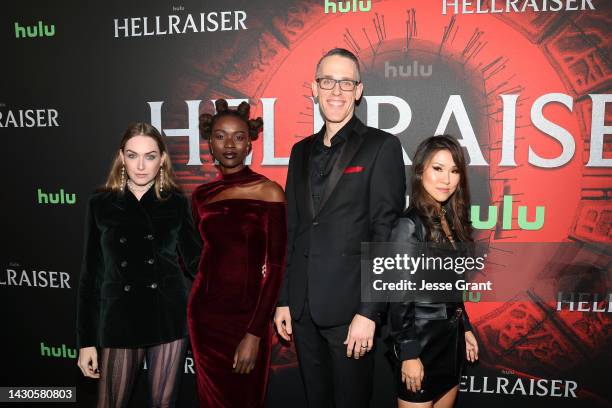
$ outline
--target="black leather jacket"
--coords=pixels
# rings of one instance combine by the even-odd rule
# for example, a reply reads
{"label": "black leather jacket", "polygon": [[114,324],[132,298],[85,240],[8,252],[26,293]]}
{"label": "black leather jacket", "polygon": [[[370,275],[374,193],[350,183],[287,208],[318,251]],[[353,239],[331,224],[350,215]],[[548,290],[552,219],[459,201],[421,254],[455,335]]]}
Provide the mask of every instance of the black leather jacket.
{"label": "black leather jacket", "polygon": [[[462,302],[456,303],[427,303],[408,301],[406,302],[391,302],[389,308],[391,328],[390,338],[397,358],[402,361],[420,357],[423,362],[427,367],[427,360],[439,354],[436,348],[447,349],[449,344],[458,344],[458,334],[462,331],[471,331],[472,327]],[[390,238],[390,242],[427,242],[427,229],[420,216],[414,208],[409,208],[402,216],[393,230]],[[444,354],[450,350],[438,350]],[[452,347],[456,351],[461,351],[456,347]],[[425,348],[428,353],[422,353]],[[431,365],[436,363],[432,360]]]}

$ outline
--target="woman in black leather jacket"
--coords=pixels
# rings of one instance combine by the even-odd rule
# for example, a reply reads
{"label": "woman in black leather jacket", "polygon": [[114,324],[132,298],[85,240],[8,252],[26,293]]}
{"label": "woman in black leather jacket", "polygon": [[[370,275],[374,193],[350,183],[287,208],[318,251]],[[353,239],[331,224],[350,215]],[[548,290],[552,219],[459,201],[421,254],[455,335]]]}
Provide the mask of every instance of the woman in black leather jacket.
{"label": "woman in black leather jacket", "polygon": [[[397,362],[395,375],[398,387],[398,407],[452,407],[457,394],[459,380],[465,360],[472,362],[478,360],[478,346],[463,303],[427,303],[409,301],[390,303],[391,338]],[[420,144],[414,157],[410,205],[392,233],[391,241],[418,243],[429,242],[444,243],[456,249],[459,243],[473,242],[468,214],[470,203],[465,161],[462,149],[454,138],[445,135],[429,137]]]}

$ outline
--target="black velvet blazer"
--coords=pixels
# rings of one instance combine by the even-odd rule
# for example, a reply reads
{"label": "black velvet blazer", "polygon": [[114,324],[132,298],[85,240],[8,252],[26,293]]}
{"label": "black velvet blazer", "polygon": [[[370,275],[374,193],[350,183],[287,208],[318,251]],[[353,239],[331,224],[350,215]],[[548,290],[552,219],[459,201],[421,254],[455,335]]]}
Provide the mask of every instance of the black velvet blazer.
{"label": "black velvet blazer", "polygon": [[[390,339],[397,358],[401,361],[420,357],[426,368],[434,368],[441,371],[452,372],[456,371],[454,364],[458,359],[457,353],[463,353],[461,349],[455,346],[448,345],[461,343],[464,339],[457,337],[465,331],[471,331],[472,327],[462,302],[454,303],[390,302],[389,307],[391,330]],[[394,242],[410,242],[415,243],[426,242],[427,230],[420,216],[414,208],[409,208],[403,215],[392,232],[389,241]]]}
{"label": "black velvet blazer", "polygon": [[84,253],[78,291],[77,312],[77,343],[79,348],[91,346],[122,348],[140,347],[168,342],[184,337],[187,333],[186,316],[187,292],[183,271],[179,263],[179,255],[188,274],[195,277],[202,245],[199,236],[195,231],[187,199],[178,192],[163,193],[161,201],[156,198],[154,191],[150,189],[138,200],[129,190],[121,194],[110,192],[95,193],[89,201],[85,229]]}

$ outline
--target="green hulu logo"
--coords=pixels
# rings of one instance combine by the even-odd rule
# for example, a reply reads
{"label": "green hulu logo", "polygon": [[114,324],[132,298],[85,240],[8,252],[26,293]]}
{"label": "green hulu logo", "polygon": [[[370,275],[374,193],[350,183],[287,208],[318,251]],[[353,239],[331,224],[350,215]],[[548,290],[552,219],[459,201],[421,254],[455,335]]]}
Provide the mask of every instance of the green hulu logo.
{"label": "green hulu logo", "polygon": [[60,189],[60,193],[46,193],[42,191],[42,189],[38,188],[37,191],[38,204],[75,204],[76,200],[76,193],[65,193],[64,189]]}
{"label": "green hulu logo", "polygon": [[38,21],[38,24],[33,26],[27,26],[23,27],[17,22],[14,23],[15,31],[15,36],[17,39],[24,38],[49,37],[55,36],[55,25],[48,26],[41,21]]}
{"label": "green hulu logo", "polygon": [[[517,219],[519,228],[525,230],[538,230],[543,227],[545,218],[545,206],[536,206],[536,213],[534,221],[528,221],[527,216],[528,206],[519,206]],[[486,221],[481,220],[480,211],[480,205],[471,205],[471,221],[474,228],[483,230],[495,228],[498,221],[498,206],[488,206],[488,216]],[[511,195],[504,195],[503,199],[502,222],[502,230],[512,230],[513,205],[513,200]]]}
{"label": "green hulu logo", "polygon": [[339,11],[341,13],[363,11],[361,12],[366,12],[371,10],[371,0],[363,1],[364,0],[340,1],[335,1],[325,0],[325,8],[324,13],[335,13]]}
{"label": "green hulu logo", "polygon": [[60,346],[56,347],[50,346],[46,346],[44,342],[40,342],[40,350],[41,356],[45,357],[66,358],[77,359],[77,350],[69,348],[64,344]]}
{"label": "green hulu logo", "polygon": [[462,297],[464,302],[471,302],[475,303],[480,302],[481,298],[481,292],[477,291],[477,292],[468,291],[464,290],[463,293]]}

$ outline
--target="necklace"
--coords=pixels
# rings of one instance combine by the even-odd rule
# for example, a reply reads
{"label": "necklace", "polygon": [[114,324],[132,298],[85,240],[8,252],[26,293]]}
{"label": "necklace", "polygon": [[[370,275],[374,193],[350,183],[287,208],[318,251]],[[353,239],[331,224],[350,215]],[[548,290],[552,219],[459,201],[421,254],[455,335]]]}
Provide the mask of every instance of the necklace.
{"label": "necklace", "polygon": [[129,178],[127,181],[127,185],[130,190],[134,193],[146,192],[153,184],[155,180],[152,180],[148,183],[146,185],[140,186],[135,185]]}
{"label": "necklace", "polygon": [[440,212],[440,222],[442,229],[448,240],[455,249],[455,241],[449,225],[445,217],[446,211],[444,207],[441,207]]}

